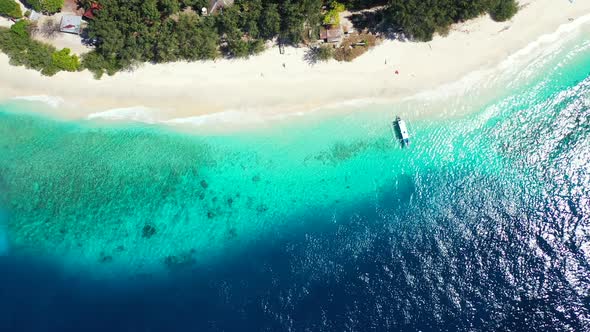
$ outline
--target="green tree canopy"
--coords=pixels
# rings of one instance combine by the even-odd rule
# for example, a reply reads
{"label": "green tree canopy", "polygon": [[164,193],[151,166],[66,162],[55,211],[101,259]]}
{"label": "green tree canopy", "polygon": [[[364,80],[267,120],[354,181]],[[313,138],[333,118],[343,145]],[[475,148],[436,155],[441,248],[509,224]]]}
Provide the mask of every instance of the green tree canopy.
{"label": "green tree canopy", "polygon": [[51,46],[31,39],[28,30],[30,24],[26,21],[22,20],[12,25],[10,29],[0,28],[0,50],[8,55],[12,65],[22,66],[40,71],[45,74],[49,75],[56,72],[48,69],[52,68],[51,57],[55,49]]}
{"label": "green tree canopy", "polygon": [[281,18],[278,5],[274,3],[271,3],[264,6],[264,15],[261,15],[259,24],[260,28],[260,35],[265,38],[269,39],[273,38],[279,34],[281,26]]}
{"label": "green tree canopy", "polygon": [[80,67],[80,62],[78,56],[74,54],[70,54],[70,49],[65,48],[52,54],[52,65],[56,67],[56,68],[60,70],[74,72],[72,71],[77,71]]}
{"label": "green tree canopy", "polygon": [[323,24],[328,25],[339,25],[340,23],[340,13],[346,10],[345,6],[342,4],[335,1],[331,1],[329,9],[325,15],[323,20]]}
{"label": "green tree canopy", "polygon": [[35,10],[39,12],[47,13],[52,14],[60,11],[64,4],[64,0],[26,0],[25,2],[29,5]]}
{"label": "green tree canopy", "polygon": [[491,6],[490,14],[494,20],[499,21],[504,21],[508,20],[514,16],[518,10],[518,6],[516,2],[512,0],[496,0]]}
{"label": "green tree canopy", "polygon": [[0,16],[8,16],[14,18],[19,18],[23,17],[21,9],[19,5],[16,1],[12,0],[0,0]]}
{"label": "green tree canopy", "polygon": [[432,39],[435,32],[440,31],[447,31],[451,24],[474,18],[487,12],[496,20],[506,20],[512,17],[518,9],[516,0],[389,0],[386,15],[389,24],[404,31],[408,35],[416,40],[427,41]]}
{"label": "green tree canopy", "polygon": [[[96,48],[82,58],[82,66],[91,70],[98,76],[106,73],[111,74],[142,62],[191,61],[216,58],[221,55],[229,57],[246,57],[264,50],[265,41],[279,36],[280,43],[298,44],[318,34],[322,24],[336,24],[345,5],[352,10],[385,5],[385,10],[376,14],[371,23],[381,28],[400,30],[415,40],[430,40],[436,32],[444,32],[454,23],[469,19],[488,13],[496,20],[507,20],[518,10],[516,0],[341,0],[337,2],[333,0],[235,0],[232,5],[205,16],[201,15],[201,8],[210,6],[210,0],[79,0],[85,9],[95,2],[100,3],[101,9],[97,10],[87,29],[88,41]],[[44,73],[50,75],[60,70],[78,70],[81,61],[67,50],[57,51],[50,46],[31,40],[26,22],[19,22],[9,30],[3,29],[0,34],[0,48],[10,55],[12,62],[40,70]],[[56,12],[62,7],[64,0],[24,0],[37,11],[49,13]],[[13,15],[15,0],[0,0],[0,9],[4,15]],[[323,57],[328,55],[330,49],[317,49],[318,56]]]}
{"label": "green tree canopy", "polygon": [[29,30],[30,24],[28,21],[24,20],[20,20],[14,24],[10,27],[10,32],[11,32],[16,35],[22,39],[29,38]]}

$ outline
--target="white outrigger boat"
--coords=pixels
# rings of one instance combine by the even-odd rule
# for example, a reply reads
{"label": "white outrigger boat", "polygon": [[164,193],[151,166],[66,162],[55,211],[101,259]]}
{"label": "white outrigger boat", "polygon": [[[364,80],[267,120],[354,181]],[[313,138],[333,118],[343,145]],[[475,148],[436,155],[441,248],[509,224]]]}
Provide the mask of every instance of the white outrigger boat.
{"label": "white outrigger boat", "polygon": [[396,136],[395,133],[396,129],[398,129],[401,136],[401,141],[403,146],[408,147],[410,144],[410,136],[405,122],[406,121],[402,120],[398,115],[395,120],[392,124],[392,125],[394,132],[394,136]]}

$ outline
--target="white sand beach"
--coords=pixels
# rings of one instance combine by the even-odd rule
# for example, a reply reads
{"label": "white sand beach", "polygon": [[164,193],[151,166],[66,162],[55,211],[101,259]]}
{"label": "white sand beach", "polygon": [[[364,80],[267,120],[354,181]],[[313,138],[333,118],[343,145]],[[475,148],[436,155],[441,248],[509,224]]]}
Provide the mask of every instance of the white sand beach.
{"label": "white sand beach", "polygon": [[249,59],[208,61],[191,63],[146,64],[130,72],[124,72],[97,80],[89,72],[71,73],[60,73],[53,77],[45,77],[34,71],[9,65],[7,56],[0,54],[0,99],[23,97],[40,100],[54,99],[62,102],[59,107],[51,108],[54,115],[75,119],[86,118],[92,113],[109,111],[101,115],[93,114],[94,118],[111,118],[121,120],[154,121],[145,117],[142,110],[156,108],[158,121],[222,112],[229,114],[253,111],[257,114],[295,113],[343,101],[359,99],[394,99],[406,97],[456,81],[474,71],[493,68],[513,54],[537,41],[542,46],[544,36],[556,32],[561,25],[590,23],[590,1],[546,0],[522,0],[520,12],[510,22],[496,23],[486,16],[464,23],[455,25],[447,37],[438,36],[429,43],[386,41],[351,63],[328,62],[311,65],[304,61],[305,48],[288,48],[282,56],[275,47]]}

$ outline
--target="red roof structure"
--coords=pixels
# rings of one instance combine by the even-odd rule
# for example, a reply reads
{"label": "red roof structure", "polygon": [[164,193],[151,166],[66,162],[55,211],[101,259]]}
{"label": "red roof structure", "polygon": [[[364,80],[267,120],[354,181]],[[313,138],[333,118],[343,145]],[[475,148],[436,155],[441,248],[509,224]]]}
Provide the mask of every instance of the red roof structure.
{"label": "red roof structure", "polygon": [[90,8],[87,9],[83,15],[85,18],[90,19],[94,19],[95,15],[95,11],[102,9],[102,6],[98,3],[93,2],[90,7]]}

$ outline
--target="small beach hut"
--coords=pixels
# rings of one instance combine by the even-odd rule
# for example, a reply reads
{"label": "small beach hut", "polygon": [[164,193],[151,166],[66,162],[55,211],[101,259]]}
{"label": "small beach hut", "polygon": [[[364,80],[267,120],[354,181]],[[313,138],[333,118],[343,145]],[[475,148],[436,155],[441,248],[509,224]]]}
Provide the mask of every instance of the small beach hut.
{"label": "small beach hut", "polygon": [[60,27],[60,31],[65,33],[80,34],[81,30],[82,16],[70,15],[64,15],[61,20]]}
{"label": "small beach hut", "polygon": [[328,43],[337,43],[341,41],[342,39],[342,30],[340,26],[339,26],[335,28],[322,28],[320,31],[320,39]]}

